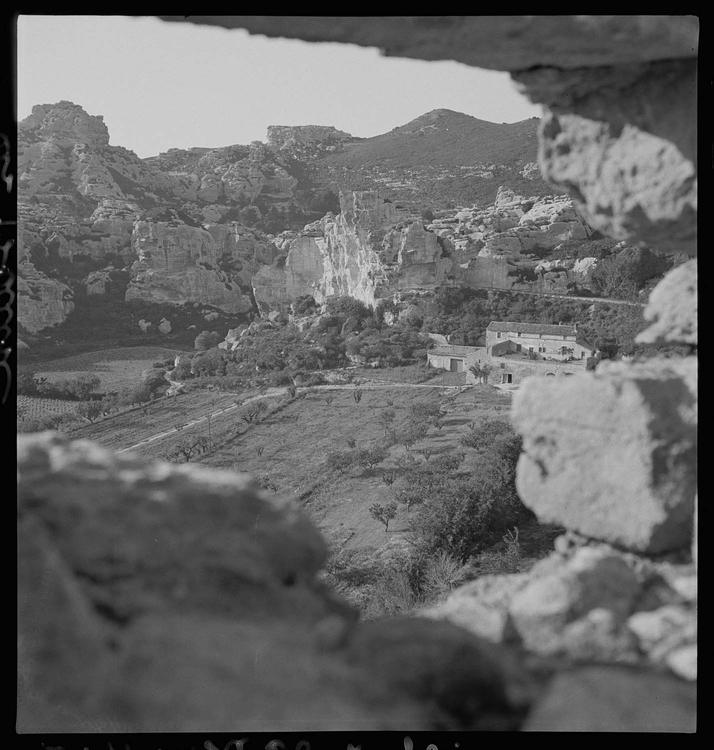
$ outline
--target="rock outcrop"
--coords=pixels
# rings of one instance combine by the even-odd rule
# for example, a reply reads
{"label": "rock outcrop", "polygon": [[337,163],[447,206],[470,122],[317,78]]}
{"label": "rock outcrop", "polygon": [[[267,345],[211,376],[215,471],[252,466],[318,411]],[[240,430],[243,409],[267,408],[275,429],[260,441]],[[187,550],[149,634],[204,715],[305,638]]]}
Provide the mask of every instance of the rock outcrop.
{"label": "rock outcrop", "polygon": [[245,313],[253,308],[250,287],[252,276],[261,263],[272,259],[274,248],[237,224],[231,226],[219,225],[202,228],[188,226],[180,222],[153,222],[140,220],[135,223],[131,239],[137,259],[131,266],[131,280],[126,291],[126,301],[139,300],[175,304],[191,301],[211,305],[231,313]]}
{"label": "rock outcrop", "polygon": [[331,126],[304,125],[306,126],[268,126],[267,133],[267,142],[270,147],[279,152],[287,153],[293,158],[311,158],[338,150],[347,142],[355,140],[350,134]]}
{"label": "rock outcrop", "polygon": [[18,451],[19,487],[19,639],[18,732],[235,731],[293,731],[393,729],[508,729],[520,723],[534,682],[517,665],[510,654],[452,625],[408,618],[358,624],[356,612],[324,588],[316,576],[328,552],[317,530],[290,502],[262,494],[247,477],[197,466],[151,463],[134,456],[119,456],[88,441],[71,442],[55,434],[44,433],[20,439]]}
{"label": "rock outcrop", "polygon": [[[32,263],[21,267],[32,277],[26,280],[34,289],[33,299],[44,294],[41,313],[29,307],[27,330],[38,331],[63,320],[68,310],[60,311],[57,288],[81,284],[89,295],[104,294],[107,266],[132,268],[126,299],[175,304],[189,302],[210,304],[232,314],[252,310],[251,278],[261,265],[271,263],[276,253],[265,234],[236,221],[242,208],[257,202],[265,210],[291,208],[298,182],[264,144],[170,152],[145,161],[123,148],[109,145],[109,133],[101,117],[89,115],[77,105],[64,101],[51,105],[39,105],[18,125],[19,255]],[[40,287],[34,267],[39,273],[51,268],[51,276]],[[255,205],[252,218],[261,214]]]}
{"label": "rock outcrop", "polygon": [[638,366],[619,363],[573,377],[562,383],[526,381],[514,398],[513,415],[514,425],[525,437],[518,471],[519,496],[544,520],[563,525],[590,537],[603,539],[640,552],[655,553],[688,547],[691,541],[691,521],[696,483],[697,428],[696,423],[696,357],[680,360],[651,360]]}
{"label": "rock outcrop", "polygon": [[32,333],[60,324],[65,321],[74,308],[72,291],[67,285],[48,277],[39,271],[29,262],[22,262],[18,268],[17,295],[18,315],[20,323],[23,329]]}
{"label": "rock outcrop", "polygon": [[[533,282],[519,283],[518,266],[537,266],[536,252],[549,251],[570,240],[587,242],[590,231],[576,211],[572,200],[563,196],[553,196],[525,198],[509,189],[500,189],[492,206],[462,210],[453,215],[435,219],[429,224],[384,199],[375,190],[340,193],[341,212],[308,225],[299,233],[285,233],[274,241],[282,252],[273,266],[259,269],[253,279],[253,291],[261,310],[284,309],[299,297],[310,294],[320,303],[332,295],[349,295],[373,306],[380,300],[415,291],[428,291],[443,285],[463,285],[478,288],[535,288]],[[596,260],[584,264],[574,258],[558,261],[560,274],[535,280],[540,290],[567,293],[569,284],[585,282]]]}

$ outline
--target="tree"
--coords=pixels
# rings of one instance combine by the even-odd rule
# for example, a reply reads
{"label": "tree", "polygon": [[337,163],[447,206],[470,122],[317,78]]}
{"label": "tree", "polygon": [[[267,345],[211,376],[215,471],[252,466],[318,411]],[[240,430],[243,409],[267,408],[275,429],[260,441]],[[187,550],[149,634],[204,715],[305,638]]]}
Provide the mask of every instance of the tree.
{"label": "tree", "polygon": [[382,471],[382,479],[384,483],[388,486],[392,486],[396,479],[396,472],[393,469]]}
{"label": "tree", "polygon": [[375,446],[365,449],[360,449],[357,454],[357,461],[364,469],[371,471],[386,458],[387,450],[382,446]]}
{"label": "tree", "polygon": [[384,430],[385,437],[387,436],[390,429],[391,429],[396,416],[394,409],[384,409],[380,414],[378,419],[380,423]]}
{"label": "tree", "polygon": [[259,209],[256,206],[250,205],[239,210],[239,221],[246,226],[253,227],[262,219],[261,214]]}
{"label": "tree", "polygon": [[267,408],[265,404],[262,400],[258,400],[249,406],[245,412],[241,415],[241,419],[246,422],[247,425],[257,421],[259,417]]}
{"label": "tree", "polygon": [[221,337],[217,332],[204,330],[195,337],[194,344],[194,348],[199,351],[205,351],[216,346],[221,341]]}
{"label": "tree", "polygon": [[388,530],[389,522],[396,517],[397,504],[392,501],[384,505],[377,503],[372,504],[369,508],[369,512],[372,517],[379,522],[384,524],[385,528],[385,534]]}
{"label": "tree", "polygon": [[190,462],[192,456],[196,453],[197,447],[195,439],[189,437],[185,437],[177,444],[171,454],[172,458],[183,456],[186,462]]}
{"label": "tree", "polygon": [[422,439],[428,434],[429,427],[429,423],[423,420],[410,419],[397,434],[397,441],[403,445],[408,451],[413,444]]}
{"label": "tree", "polygon": [[182,357],[171,372],[172,379],[177,380],[184,380],[189,378],[192,376],[191,367],[191,361]]}
{"label": "tree", "polygon": [[102,416],[102,407],[100,402],[91,400],[89,401],[85,401],[78,406],[77,411],[78,414],[92,423],[97,419]]}
{"label": "tree", "polygon": [[617,341],[614,337],[603,337],[598,338],[596,345],[597,350],[600,352],[602,359],[615,359],[619,349]]}
{"label": "tree", "polygon": [[340,318],[343,323],[348,318],[354,317],[358,319],[366,319],[372,317],[372,313],[369,307],[359,300],[348,296],[329,298],[326,303],[326,312],[330,315]]}
{"label": "tree", "polygon": [[492,369],[491,365],[485,364],[481,365],[480,363],[477,363],[469,367],[469,371],[473,374],[476,380],[481,384],[487,384],[489,375]]}
{"label": "tree", "polygon": [[427,488],[421,482],[414,482],[414,476],[400,479],[399,484],[395,484],[394,491],[394,497],[398,503],[405,505],[408,513],[413,505],[421,503],[426,499],[426,492]]}

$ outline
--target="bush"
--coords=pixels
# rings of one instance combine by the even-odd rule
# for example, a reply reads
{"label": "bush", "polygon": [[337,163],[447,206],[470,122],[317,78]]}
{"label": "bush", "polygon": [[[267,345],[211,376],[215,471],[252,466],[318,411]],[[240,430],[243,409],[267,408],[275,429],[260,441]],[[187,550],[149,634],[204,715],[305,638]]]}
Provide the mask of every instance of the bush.
{"label": "bush", "polygon": [[92,423],[102,416],[103,411],[101,402],[96,401],[85,401],[76,409],[79,415],[91,423]]}
{"label": "bush", "polygon": [[293,311],[296,316],[312,315],[320,309],[312,295],[303,295],[296,300],[292,305]]}
{"label": "bush", "polygon": [[[497,435],[479,454],[470,473],[457,475],[441,470],[436,470],[427,481],[412,478],[413,485],[423,487],[423,498],[413,524],[419,545],[430,555],[442,550],[464,561],[471,555],[483,550],[507,530],[522,521],[534,516],[521,502],[515,489],[515,471],[520,449],[520,440],[512,431],[501,433],[497,424],[492,424],[492,432]],[[438,469],[432,464],[428,468]]]}
{"label": "bush", "polygon": [[352,449],[348,451],[335,451],[328,453],[326,460],[327,466],[333,471],[344,473],[355,464],[356,457],[355,453]]}
{"label": "bush", "polygon": [[520,572],[522,563],[522,553],[518,537],[518,527],[504,533],[501,549],[490,549],[483,552],[476,558],[475,562],[479,575],[492,575],[511,574]]}
{"label": "bush", "polygon": [[347,296],[329,298],[326,303],[326,312],[330,315],[340,319],[342,324],[349,318],[355,318],[358,320],[366,319],[372,317],[372,312],[364,303],[354,298]]}
{"label": "bush", "polygon": [[444,550],[439,550],[433,557],[429,558],[425,566],[422,578],[422,589],[426,597],[430,599],[441,599],[467,578],[469,567]]}
{"label": "bush", "polygon": [[195,337],[194,344],[194,348],[199,351],[204,351],[216,347],[218,343],[220,343],[221,339],[220,335],[214,331],[208,331],[204,330]]}

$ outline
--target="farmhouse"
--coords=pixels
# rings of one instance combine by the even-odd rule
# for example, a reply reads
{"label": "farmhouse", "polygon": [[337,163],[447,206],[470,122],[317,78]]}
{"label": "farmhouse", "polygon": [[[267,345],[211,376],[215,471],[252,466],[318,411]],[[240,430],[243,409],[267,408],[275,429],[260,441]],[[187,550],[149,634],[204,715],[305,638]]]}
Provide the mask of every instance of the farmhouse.
{"label": "farmhouse", "polygon": [[490,356],[498,356],[521,353],[533,360],[552,360],[561,361],[584,360],[593,355],[595,349],[577,333],[577,325],[553,325],[549,324],[491,321],[486,330],[486,348]]}
{"label": "farmhouse", "polygon": [[431,367],[443,369],[454,372],[467,372],[470,367],[485,360],[487,356],[485,347],[460,346],[459,345],[439,345],[428,351],[428,363]]}
{"label": "farmhouse", "polygon": [[571,375],[584,370],[588,358],[593,355],[594,348],[578,334],[576,326],[553,325],[536,323],[494,322],[486,328],[486,347],[439,345],[428,351],[428,364],[433,367],[455,372],[465,372],[467,382],[475,382],[479,379],[469,370],[474,366],[487,372],[487,381],[493,384],[516,385],[526,377]]}

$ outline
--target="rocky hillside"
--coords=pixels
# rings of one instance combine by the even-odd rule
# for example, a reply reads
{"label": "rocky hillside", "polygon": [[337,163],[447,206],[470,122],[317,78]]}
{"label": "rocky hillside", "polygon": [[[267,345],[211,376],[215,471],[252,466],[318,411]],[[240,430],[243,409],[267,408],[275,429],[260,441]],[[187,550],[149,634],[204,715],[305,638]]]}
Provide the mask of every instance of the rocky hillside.
{"label": "rocky hillside", "polygon": [[[350,295],[371,305],[382,299],[428,293],[443,285],[572,293],[600,293],[592,284],[592,272],[604,253],[588,247],[594,236],[567,196],[547,194],[533,161],[535,120],[501,126],[440,109],[382,136],[360,140],[329,126],[269,127],[268,143],[174,150],[146,159],[110,142],[102,117],[89,115],[79,106],[66,101],[37,107],[19,126],[18,151],[19,171],[20,325],[26,343],[39,334],[51,342],[59,341],[56,325],[68,341],[86,342],[89,322],[115,345],[131,345],[135,336],[170,336],[174,344],[191,342],[192,330],[209,322],[223,332],[260,312],[285,311],[299,296],[312,295],[319,303],[334,295]],[[492,197],[435,211],[429,208],[435,170],[461,174],[459,179]],[[353,177],[334,184],[325,175],[336,168]],[[351,189],[370,173],[370,190]],[[651,263],[643,280],[663,271]],[[408,192],[407,201],[394,197]]]}
{"label": "rocky hillside", "polygon": [[341,189],[380,189],[386,196],[414,207],[444,208],[454,204],[466,205],[493,201],[499,186],[504,185],[518,191],[541,195],[553,191],[540,179],[540,173],[535,165],[537,117],[519,122],[497,124],[446,109],[436,109],[387,133],[352,143],[345,143],[344,148],[319,160],[314,166],[315,179]]}
{"label": "rocky hillside", "polygon": [[435,109],[387,133],[347,145],[339,153],[329,156],[331,164],[358,167],[385,162],[406,168],[427,165],[447,167],[477,166],[483,164],[523,164],[534,159],[536,152],[536,134],[538,118],[531,118],[520,122],[496,124],[461,113],[445,109]]}

